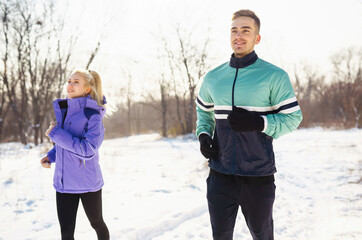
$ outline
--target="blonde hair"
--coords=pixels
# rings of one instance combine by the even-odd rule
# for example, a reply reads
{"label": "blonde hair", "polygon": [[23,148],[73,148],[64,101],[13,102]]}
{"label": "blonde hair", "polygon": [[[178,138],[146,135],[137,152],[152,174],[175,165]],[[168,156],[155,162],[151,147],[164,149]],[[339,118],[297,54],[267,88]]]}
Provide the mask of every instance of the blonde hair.
{"label": "blonde hair", "polygon": [[96,71],[82,68],[77,68],[70,74],[72,75],[76,73],[80,74],[85,80],[85,86],[91,88],[91,91],[87,94],[90,95],[92,99],[96,101],[98,105],[106,109],[107,110],[105,115],[106,117],[111,116],[118,110],[116,106],[109,102],[107,102],[107,108],[103,100],[104,96],[103,93],[102,84],[100,76]]}
{"label": "blonde hair", "polygon": [[76,73],[81,74],[84,78],[86,80],[85,83],[86,86],[91,88],[91,90],[89,94],[93,100],[97,101],[98,105],[105,108],[105,105],[103,101],[103,93],[101,79],[99,75],[96,71],[92,70],[88,70],[80,68],[78,68],[72,71],[71,75],[72,75]]}

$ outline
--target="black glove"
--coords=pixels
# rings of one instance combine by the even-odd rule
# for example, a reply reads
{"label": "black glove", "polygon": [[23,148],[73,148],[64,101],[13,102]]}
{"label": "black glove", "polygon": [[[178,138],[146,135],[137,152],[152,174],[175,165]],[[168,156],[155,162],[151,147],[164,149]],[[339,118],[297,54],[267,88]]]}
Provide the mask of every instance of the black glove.
{"label": "black glove", "polygon": [[212,138],[209,135],[205,134],[200,134],[199,138],[200,146],[200,150],[203,156],[208,159],[211,158],[217,158],[218,154],[218,149],[219,151],[217,144],[214,143]]}
{"label": "black glove", "polygon": [[246,132],[257,131],[261,132],[264,128],[264,119],[255,113],[241,108],[233,107],[233,111],[229,114],[228,118],[227,118],[232,129],[237,132]]}

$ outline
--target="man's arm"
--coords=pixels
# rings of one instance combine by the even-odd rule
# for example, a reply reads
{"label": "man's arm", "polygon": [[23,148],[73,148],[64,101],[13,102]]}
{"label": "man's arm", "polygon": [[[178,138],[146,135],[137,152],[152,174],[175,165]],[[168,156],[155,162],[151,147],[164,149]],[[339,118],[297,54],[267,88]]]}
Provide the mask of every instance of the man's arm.
{"label": "man's arm", "polygon": [[219,150],[216,143],[214,145],[212,137],[214,133],[215,126],[214,109],[214,104],[212,99],[208,91],[204,79],[204,81],[200,89],[199,95],[196,100],[197,119],[196,134],[199,140],[200,144],[200,150],[203,156],[208,159],[213,158],[217,158]]}
{"label": "man's arm", "polygon": [[211,97],[207,88],[206,81],[206,75],[204,81],[202,84],[200,89],[199,94],[196,100],[197,121],[196,124],[196,135],[199,139],[200,134],[204,133],[210,136],[213,136],[215,127],[214,108],[214,103],[212,97]]}
{"label": "man's arm", "polygon": [[264,118],[264,128],[263,132],[268,135],[276,139],[277,138],[296,129],[299,125],[303,118],[302,113],[299,106],[293,89],[288,75],[284,72],[281,76],[275,79],[271,82],[270,93],[270,101],[272,105],[273,113],[267,114]]}

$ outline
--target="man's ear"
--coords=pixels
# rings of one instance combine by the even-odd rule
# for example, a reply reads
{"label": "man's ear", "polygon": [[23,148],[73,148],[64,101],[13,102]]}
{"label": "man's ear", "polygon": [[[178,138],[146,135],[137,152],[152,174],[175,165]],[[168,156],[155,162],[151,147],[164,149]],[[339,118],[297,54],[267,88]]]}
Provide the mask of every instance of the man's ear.
{"label": "man's ear", "polygon": [[261,35],[258,34],[255,41],[255,44],[259,44],[261,39]]}

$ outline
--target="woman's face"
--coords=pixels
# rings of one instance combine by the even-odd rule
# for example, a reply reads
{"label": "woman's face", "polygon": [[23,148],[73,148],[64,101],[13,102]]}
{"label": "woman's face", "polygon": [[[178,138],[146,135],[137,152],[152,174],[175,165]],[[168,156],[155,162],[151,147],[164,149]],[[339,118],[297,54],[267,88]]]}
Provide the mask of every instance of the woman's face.
{"label": "woman's face", "polygon": [[73,73],[68,80],[67,89],[67,94],[69,99],[85,96],[90,92],[90,87],[86,86],[86,81],[84,77],[79,73]]}

